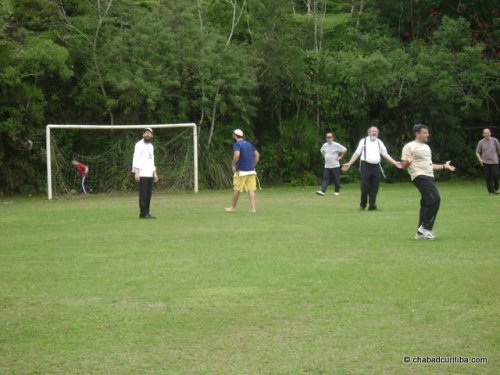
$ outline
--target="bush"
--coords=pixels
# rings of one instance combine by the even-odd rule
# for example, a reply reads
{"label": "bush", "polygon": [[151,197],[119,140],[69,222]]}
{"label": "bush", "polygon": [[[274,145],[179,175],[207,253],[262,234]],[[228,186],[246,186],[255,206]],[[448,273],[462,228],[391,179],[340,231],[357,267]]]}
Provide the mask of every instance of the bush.
{"label": "bush", "polygon": [[302,185],[310,185],[313,179],[313,184],[317,184],[318,177],[314,176],[314,171],[317,171],[322,164],[321,156],[319,152],[320,145],[315,125],[307,121],[293,120],[283,122],[279,128],[278,142],[266,142],[266,146],[262,147],[262,162],[260,167],[263,177],[271,182],[280,182],[297,184]]}

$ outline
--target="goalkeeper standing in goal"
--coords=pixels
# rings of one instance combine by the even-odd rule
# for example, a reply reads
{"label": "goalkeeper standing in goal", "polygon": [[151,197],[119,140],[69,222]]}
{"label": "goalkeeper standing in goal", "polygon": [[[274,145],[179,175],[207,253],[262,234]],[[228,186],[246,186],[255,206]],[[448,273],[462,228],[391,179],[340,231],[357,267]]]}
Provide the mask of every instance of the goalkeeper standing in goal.
{"label": "goalkeeper standing in goal", "polygon": [[155,217],[150,214],[150,203],[152,195],[153,183],[158,181],[158,176],[156,170],[154,158],[154,148],[152,143],[153,135],[153,131],[150,127],[143,130],[143,139],[137,142],[134,150],[132,171],[135,176],[135,181],[138,182],[139,188],[139,201],[140,213],[139,217],[142,219],[155,219]]}

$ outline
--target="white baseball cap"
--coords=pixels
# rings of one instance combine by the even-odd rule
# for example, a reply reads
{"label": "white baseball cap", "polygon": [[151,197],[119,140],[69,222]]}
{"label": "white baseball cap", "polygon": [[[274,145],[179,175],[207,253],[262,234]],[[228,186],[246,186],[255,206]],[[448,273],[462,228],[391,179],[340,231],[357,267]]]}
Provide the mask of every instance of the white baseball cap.
{"label": "white baseball cap", "polygon": [[144,128],[143,131],[144,134],[147,130],[148,131],[152,133],[153,133],[153,132],[152,128],[146,127],[148,128]]}
{"label": "white baseball cap", "polygon": [[235,129],[233,133],[238,136],[241,137],[243,137],[243,131],[240,129]]}

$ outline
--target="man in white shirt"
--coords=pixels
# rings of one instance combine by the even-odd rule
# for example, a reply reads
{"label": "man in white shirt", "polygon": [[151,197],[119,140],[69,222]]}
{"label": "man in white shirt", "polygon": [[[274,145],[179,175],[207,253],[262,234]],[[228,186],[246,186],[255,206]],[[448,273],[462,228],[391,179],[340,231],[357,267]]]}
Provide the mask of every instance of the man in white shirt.
{"label": "man in white shirt", "polygon": [[153,182],[158,182],[158,176],[156,170],[154,158],[154,148],[151,142],[153,138],[153,130],[150,128],[145,128],[143,132],[143,139],[137,142],[134,150],[132,171],[135,176],[135,181],[138,182],[139,188],[139,201],[140,213],[139,217],[142,219],[155,219],[155,217],[150,214],[150,204],[153,187]]}
{"label": "man in white shirt", "polygon": [[348,150],[344,146],[334,141],[334,137],[332,132],[326,132],[326,142],[322,146],[320,151],[325,161],[321,189],[315,193],[321,196],[324,196],[329,184],[333,181],[335,186],[334,195],[340,195],[340,161]]}
{"label": "man in white shirt", "polygon": [[383,142],[378,138],[379,132],[377,127],[373,126],[368,129],[368,136],[360,140],[357,148],[348,163],[343,164],[342,171],[347,172],[354,162],[361,157],[360,167],[361,179],[361,187],[360,210],[364,210],[368,204],[368,211],[374,211],[378,210],[376,202],[380,181],[380,173],[381,169],[380,162],[382,156],[397,168],[401,169],[401,163],[394,160],[389,154]]}
{"label": "man in white shirt", "polygon": [[440,205],[440,196],[434,182],[434,170],[442,170],[455,171],[455,167],[450,165],[450,161],[440,165],[433,163],[431,149],[427,144],[429,137],[428,126],[421,124],[416,124],[413,128],[415,140],[406,144],[402,151],[402,168],[407,169],[413,182],[421,194],[419,221],[417,227],[415,239],[420,240],[433,240],[438,236],[433,232],[433,228]]}

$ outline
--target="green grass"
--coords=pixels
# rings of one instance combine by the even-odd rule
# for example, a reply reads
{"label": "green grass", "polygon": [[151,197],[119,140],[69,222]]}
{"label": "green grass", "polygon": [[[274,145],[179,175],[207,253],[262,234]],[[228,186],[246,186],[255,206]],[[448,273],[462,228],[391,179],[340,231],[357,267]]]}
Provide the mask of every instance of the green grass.
{"label": "green grass", "polygon": [[[488,196],[482,183],[438,183],[443,200],[435,229],[440,237],[435,241],[414,241],[420,197],[412,184],[382,185],[378,200],[382,212],[358,212],[358,184],[344,185],[341,197],[314,195],[315,188],[269,188],[257,193],[258,214],[250,214],[247,196],[241,196],[237,214],[226,214],[223,208],[229,205],[231,191],[153,194],[152,211],[158,220],[138,220],[137,195],[107,196],[57,200],[4,198],[0,199],[0,374],[361,374],[436,374],[500,373],[499,291],[500,279],[498,229],[500,214],[500,196]],[[488,364],[404,364],[403,356],[437,356],[488,357]]]}

